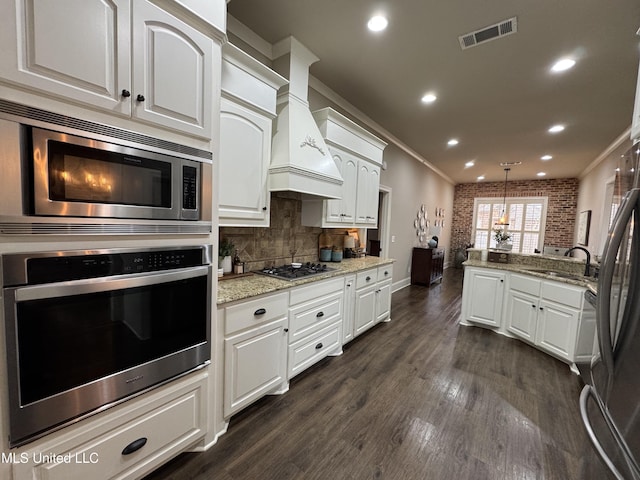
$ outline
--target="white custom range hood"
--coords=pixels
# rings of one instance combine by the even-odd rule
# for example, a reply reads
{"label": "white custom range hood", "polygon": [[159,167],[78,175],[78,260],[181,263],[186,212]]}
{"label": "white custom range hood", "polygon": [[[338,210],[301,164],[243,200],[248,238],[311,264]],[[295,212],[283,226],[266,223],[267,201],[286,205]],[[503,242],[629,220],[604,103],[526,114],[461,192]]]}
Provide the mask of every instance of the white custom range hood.
{"label": "white custom range hood", "polygon": [[308,77],[309,66],[319,60],[316,56],[293,37],[287,37],[274,45],[273,49],[275,56],[274,67],[276,71],[289,79],[289,84],[279,90],[277,101],[277,115],[272,142],[272,156],[269,171],[269,191],[293,191],[317,197],[332,198],[341,198],[343,179],[328,149],[309,109],[308,98]]}

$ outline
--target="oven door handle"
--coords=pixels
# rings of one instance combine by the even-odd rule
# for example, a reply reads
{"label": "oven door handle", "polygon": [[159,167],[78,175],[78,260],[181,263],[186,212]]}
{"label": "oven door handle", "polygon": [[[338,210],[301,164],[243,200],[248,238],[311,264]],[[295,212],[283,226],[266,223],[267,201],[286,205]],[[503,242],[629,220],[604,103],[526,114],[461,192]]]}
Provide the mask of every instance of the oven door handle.
{"label": "oven door handle", "polygon": [[203,276],[211,275],[211,266],[200,266],[167,271],[136,274],[125,276],[116,276],[77,280],[32,286],[20,287],[15,288],[15,301],[17,302],[78,295],[127,289],[177,281]]}

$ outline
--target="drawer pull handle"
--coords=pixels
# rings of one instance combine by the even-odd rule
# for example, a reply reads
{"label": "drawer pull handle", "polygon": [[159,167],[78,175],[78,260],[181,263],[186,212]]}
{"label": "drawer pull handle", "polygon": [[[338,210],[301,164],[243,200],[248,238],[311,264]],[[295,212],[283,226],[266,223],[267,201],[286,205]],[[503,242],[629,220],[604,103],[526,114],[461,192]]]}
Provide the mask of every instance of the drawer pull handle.
{"label": "drawer pull handle", "polygon": [[315,347],[315,349],[319,350],[320,349],[324,346],[323,345],[322,343],[318,343]]}
{"label": "drawer pull handle", "polygon": [[132,442],[125,447],[122,451],[122,455],[127,455],[131,454],[135,452],[141,448],[147,443],[147,439],[146,437],[142,437]]}
{"label": "drawer pull handle", "polygon": [[266,313],[266,309],[262,308],[260,308],[254,312],[254,316],[264,315]]}
{"label": "drawer pull handle", "polygon": [[372,280],[371,279],[370,275],[369,277],[368,275],[365,280],[368,281]]}
{"label": "drawer pull handle", "polygon": [[316,316],[318,318],[320,318],[324,316],[324,313],[321,311],[317,313]]}

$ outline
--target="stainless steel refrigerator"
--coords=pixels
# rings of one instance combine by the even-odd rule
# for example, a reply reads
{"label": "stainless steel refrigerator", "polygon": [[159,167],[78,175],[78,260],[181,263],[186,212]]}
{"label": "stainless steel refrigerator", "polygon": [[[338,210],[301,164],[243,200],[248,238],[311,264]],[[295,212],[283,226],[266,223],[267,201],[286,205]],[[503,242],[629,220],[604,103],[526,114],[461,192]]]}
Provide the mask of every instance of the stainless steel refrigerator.
{"label": "stainless steel refrigerator", "polygon": [[[583,421],[593,444],[602,459],[612,473],[612,477],[623,480],[640,480],[640,190],[638,180],[638,161],[640,144],[636,144],[621,160],[621,166],[616,180],[617,190],[612,203],[615,214],[605,245],[600,266],[597,295],[587,290],[585,297],[596,309],[599,352],[594,356],[587,381],[580,398],[580,408]],[[615,197],[623,199],[618,203]]]}

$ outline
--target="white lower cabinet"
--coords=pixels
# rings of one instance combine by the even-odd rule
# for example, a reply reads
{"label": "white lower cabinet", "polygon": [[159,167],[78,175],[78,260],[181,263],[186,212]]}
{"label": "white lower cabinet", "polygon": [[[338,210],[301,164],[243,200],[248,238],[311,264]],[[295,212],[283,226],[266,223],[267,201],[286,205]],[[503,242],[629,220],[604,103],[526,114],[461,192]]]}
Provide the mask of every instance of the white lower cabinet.
{"label": "white lower cabinet", "polygon": [[288,364],[287,373],[289,379],[329,355],[338,355],[342,353],[342,323],[345,277],[341,277],[318,282],[308,285],[295,288],[290,291]]}
{"label": "white lower cabinet", "polygon": [[266,296],[234,305],[224,307],[224,319],[217,319],[225,322],[224,357],[224,416],[228,417],[266,394],[282,388],[286,383],[287,333],[288,325],[287,311],[288,303],[288,292]]}
{"label": "white lower cabinet", "polygon": [[202,439],[207,431],[208,377],[207,370],[192,374],[139,398],[124,403],[105,412],[15,450],[16,460],[13,464],[13,480],[45,480],[126,479],[139,478]]}
{"label": "white lower cabinet", "polygon": [[343,344],[345,344],[354,338],[354,327],[356,290],[355,285],[355,275],[348,275],[345,280],[344,299],[343,326]]}
{"label": "white lower cabinet", "polygon": [[503,306],[504,288],[506,277],[506,272],[480,268],[466,268],[464,272],[462,315],[462,320],[487,325],[493,327],[500,327],[502,322],[502,312]]}
{"label": "white lower cabinet", "polygon": [[[478,268],[465,271],[465,281],[463,289],[463,323],[467,320],[496,327],[498,332],[517,337],[567,362],[589,361],[593,353],[595,330],[595,315],[590,315],[583,310],[585,288],[517,273]],[[508,285],[504,302],[504,311],[501,323],[498,319],[497,310],[503,310],[495,294],[491,295],[491,284],[500,289],[498,283]]]}
{"label": "white lower cabinet", "polygon": [[390,314],[392,265],[385,265],[375,269],[358,272],[356,276],[356,283],[353,337],[356,337],[381,321],[387,320]]}

